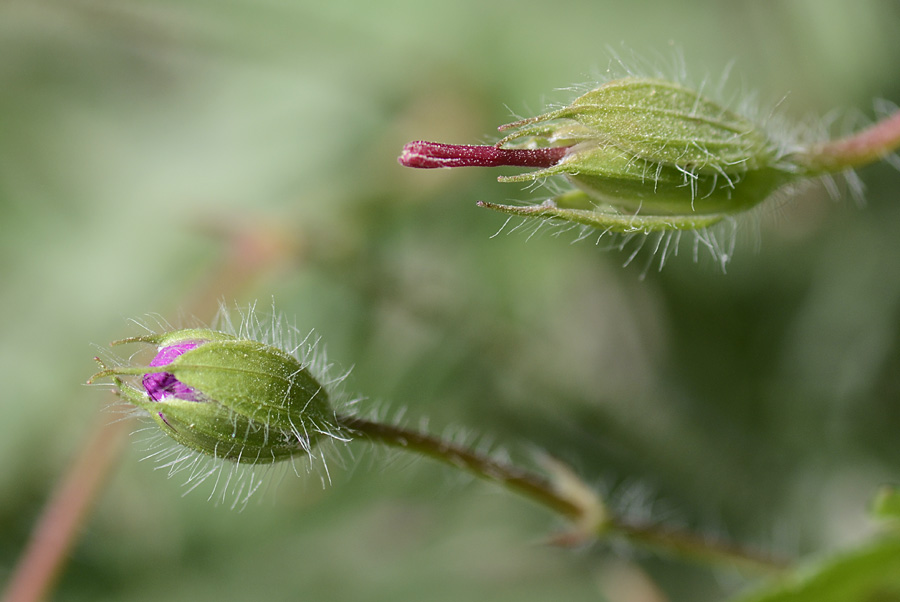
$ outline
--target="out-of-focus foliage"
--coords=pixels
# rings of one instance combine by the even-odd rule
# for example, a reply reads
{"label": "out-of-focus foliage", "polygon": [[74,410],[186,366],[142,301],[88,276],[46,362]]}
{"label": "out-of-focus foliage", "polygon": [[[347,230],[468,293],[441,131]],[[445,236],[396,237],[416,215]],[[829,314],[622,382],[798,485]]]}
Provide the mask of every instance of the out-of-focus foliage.
{"label": "out-of-focus foliage", "polygon": [[872,600],[888,602],[900,598],[900,541],[894,537],[871,543],[860,549],[802,568],[763,592],[740,598],[740,602],[845,602],[851,600],[868,601]]}
{"label": "out-of-focus foliage", "polygon": [[[822,552],[855,544],[870,531],[866,505],[880,484],[900,480],[900,194],[900,175],[886,164],[862,170],[867,205],[831,200],[820,186],[739,222],[737,246],[726,276],[710,261],[693,262],[687,238],[678,256],[640,280],[648,254],[621,268],[629,254],[543,233],[492,236],[506,219],[473,204],[549,196],[549,192],[498,185],[488,171],[417,172],[397,166],[395,156],[407,140],[493,141],[492,127],[576,95],[553,89],[602,77],[610,63],[610,45],[628,64],[676,65],[679,51],[693,80],[720,76],[733,60],[730,94],[750,93],[797,120],[838,109],[835,132],[872,111],[873,98],[900,100],[898,8],[888,1],[708,2],[367,2],[15,0],[0,5],[0,374],[3,414],[0,431],[0,580],[14,561],[48,493],[107,402],[108,392],[80,385],[94,370],[91,345],[141,332],[125,320],[155,311],[177,322],[179,309],[208,317],[220,297],[269,300],[323,337],[333,361],[354,369],[348,388],[430,427],[484,434],[524,459],[535,446],[561,457],[629,512],[669,520],[790,555]],[[558,525],[540,509],[491,487],[461,481],[446,469],[361,448],[331,466],[332,486],[291,475],[240,514],[208,502],[197,491],[187,497],[130,443],[60,582],[59,600],[329,600],[721,600],[749,584],[722,574],[601,545],[578,553],[537,544]],[[227,261],[237,280],[247,252],[270,253],[279,260],[239,290],[228,289],[216,271]]]}
{"label": "out-of-focus foliage", "polygon": [[881,489],[873,501],[872,508],[872,515],[894,521],[900,518],[900,492],[895,487],[887,486]]}

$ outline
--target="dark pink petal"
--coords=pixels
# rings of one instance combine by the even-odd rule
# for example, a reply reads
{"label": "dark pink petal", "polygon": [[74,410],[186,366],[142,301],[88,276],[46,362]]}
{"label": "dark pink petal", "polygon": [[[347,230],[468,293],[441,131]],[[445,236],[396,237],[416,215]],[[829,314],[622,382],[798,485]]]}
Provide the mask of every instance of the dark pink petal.
{"label": "dark pink petal", "polygon": [[[155,401],[161,401],[165,398],[170,397],[188,401],[202,401],[202,396],[196,391],[179,381],[172,373],[164,372],[146,373],[142,378],[142,383],[150,398]],[[178,357],[188,351],[206,342],[207,341],[186,341],[160,349],[155,357],[150,363],[150,367],[168,365]]]}

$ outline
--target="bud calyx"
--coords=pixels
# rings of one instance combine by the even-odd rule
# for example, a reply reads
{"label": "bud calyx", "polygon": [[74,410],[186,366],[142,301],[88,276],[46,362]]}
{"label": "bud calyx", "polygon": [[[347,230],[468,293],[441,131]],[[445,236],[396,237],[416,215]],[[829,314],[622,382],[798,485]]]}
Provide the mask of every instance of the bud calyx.
{"label": "bud calyx", "polygon": [[[168,435],[180,443],[198,452],[239,462],[254,463],[269,463],[309,452],[321,436],[330,434],[334,429],[334,416],[326,390],[297,358],[273,346],[211,330],[190,329],[125,340],[118,343],[137,342],[155,344],[159,350],[147,367],[122,367],[103,370],[90,379],[110,376],[125,399],[148,413]],[[141,388],[125,383],[120,376],[141,376]]]}
{"label": "bud calyx", "polygon": [[[609,82],[577,98],[566,107],[500,127],[507,135],[493,147],[459,147],[419,142],[408,144],[399,162],[414,167],[520,165],[542,167],[534,172],[498,178],[504,182],[527,182],[561,174],[578,188],[537,206],[525,207],[480,203],[487,207],[516,215],[565,220],[618,232],[697,229],[758,205],[779,188],[806,174],[806,169],[787,152],[791,145],[775,139],[770,133],[747,118],[682,85],[655,78],[629,77]],[[496,153],[458,151],[454,157],[453,148],[495,149]],[[529,164],[527,152],[536,158]]]}

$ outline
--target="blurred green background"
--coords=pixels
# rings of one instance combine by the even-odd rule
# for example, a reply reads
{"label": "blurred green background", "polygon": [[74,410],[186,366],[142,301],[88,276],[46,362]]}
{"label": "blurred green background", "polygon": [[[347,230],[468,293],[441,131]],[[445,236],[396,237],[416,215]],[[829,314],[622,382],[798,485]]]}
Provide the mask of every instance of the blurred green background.
{"label": "blurred green background", "polygon": [[[271,299],[304,330],[316,328],[336,364],[355,368],[346,388],[371,407],[405,408],[410,423],[485,435],[525,463],[541,448],[568,462],[630,515],[658,518],[791,555],[848,546],[871,530],[865,506],[879,484],[900,478],[900,197],[900,174],[885,164],[863,169],[866,205],[829,197],[821,185],[740,221],[737,247],[726,276],[706,258],[693,263],[689,241],[662,272],[643,272],[647,255],[622,268],[629,254],[543,233],[492,236],[506,218],[475,207],[475,200],[540,199],[546,192],[495,183],[496,170],[412,171],[395,163],[402,145],[413,138],[463,143],[492,142],[496,126],[571,97],[562,87],[589,82],[606,72],[613,49],[627,63],[670,69],[680,52],[694,80],[719,76],[733,60],[731,94],[753,93],[795,120],[837,114],[835,129],[858,113],[873,118],[873,98],[900,101],[900,5],[886,0],[588,2],[584,0],[415,2],[11,0],[0,5],[0,393],[0,581],[5,581],[43,504],[111,398],[106,391],[81,385],[94,369],[92,345],[138,333],[127,320],[149,314],[211,316],[219,297],[242,303]],[[354,459],[332,467],[333,485],[291,475],[240,514],[183,490],[129,443],[76,547],[54,600],[720,600],[748,584],[736,576],[605,544],[572,551],[543,544],[563,524],[531,503],[438,466],[353,446]],[[223,264],[236,275],[243,286],[222,283]]]}

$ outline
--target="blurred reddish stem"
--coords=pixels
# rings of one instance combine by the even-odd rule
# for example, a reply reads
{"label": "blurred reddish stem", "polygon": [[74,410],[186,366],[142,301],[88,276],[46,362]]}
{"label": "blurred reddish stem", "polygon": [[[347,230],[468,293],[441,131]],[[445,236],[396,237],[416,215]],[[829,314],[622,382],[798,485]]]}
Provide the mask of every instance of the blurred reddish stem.
{"label": "blurred reddish stem", "polygon": [[68,553],[74,542],[79,528],[83,523],[118,457],[124,433],[129,421],[121,421],[109,424],[109,416],[102,416],[85,445],[49,500],[14,571],[3,598],[4,602],[29,602],[43,599],[55,583]]}
{"label": "blurred reddish stem", "polygon": [[895,152],[900,145],[900,110],[891,116],[881,120],[861,131],[843,138],[822,143],[813,147],[804,153],[806,163],[812,168],[819,171],[834,172],[863,166],[879,160]]}

